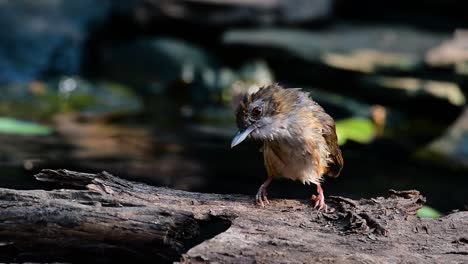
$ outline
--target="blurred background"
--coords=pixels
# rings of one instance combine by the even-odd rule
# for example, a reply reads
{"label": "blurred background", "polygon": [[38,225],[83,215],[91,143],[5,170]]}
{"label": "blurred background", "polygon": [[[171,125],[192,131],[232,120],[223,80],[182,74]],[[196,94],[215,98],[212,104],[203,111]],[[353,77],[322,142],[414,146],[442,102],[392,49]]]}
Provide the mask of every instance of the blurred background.
{"label": "blurred background", "polygon": [[[33,174],[44,168],[62,168],[90,172],[106,171],[131,180],[190,191],[254,194],[266,176],[258,143],[250,141],[230,150],[230,140],[235,131],[233,105],[239,95],[250,87],[276,82],[288,87],[302,87],[335,118],[345,164],[341,177],[325,181],[325,195],[342,195],[354,198],[386,195],[388,189],[419,189],[427,198],[427,204],[442,213],[457,209],[468,209],[468,111],[465,104],[468,87],[468,30],[467,3],[453,0],[378,1],[360,0],[88,0],[0,0],[0,187],[20,189],[57,188],[34,180]],[[309,198],[316,186],[304,186],[300,183],[279,179],[271,185],[270,196],[274,198]]]}

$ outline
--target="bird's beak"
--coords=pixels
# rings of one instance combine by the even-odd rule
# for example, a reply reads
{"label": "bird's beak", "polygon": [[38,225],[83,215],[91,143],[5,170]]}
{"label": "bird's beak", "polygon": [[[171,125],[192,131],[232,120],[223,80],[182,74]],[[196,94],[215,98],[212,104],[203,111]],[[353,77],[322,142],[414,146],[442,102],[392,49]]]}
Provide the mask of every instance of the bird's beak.
{"label": "bird's beak", "polygon": [[232,148],[239,144],[246,139],[249,134],[256,128],[253,125],[245,129],[239,129],[234,136],[231,143],[231,148]]}

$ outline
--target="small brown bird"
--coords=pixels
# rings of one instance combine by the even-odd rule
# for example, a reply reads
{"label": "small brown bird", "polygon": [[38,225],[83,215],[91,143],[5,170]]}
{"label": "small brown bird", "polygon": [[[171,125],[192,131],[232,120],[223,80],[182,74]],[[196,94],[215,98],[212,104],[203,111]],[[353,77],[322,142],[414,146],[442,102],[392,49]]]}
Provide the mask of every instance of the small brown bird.
{"label": "small brown bird", "polygon": [[317,187],[318,197],[313,194],[312,198],[315,202],[315,208],[321,209],[325,208],[324,194],[320,184],[324,174],[334,177],[338,176],[343,166],[343,158],[337,142],[334,119],[325,112],[323,108],[310,98],[308,93],[304,92],[299,88],[286,89],[276,84],[261,87],[244,95],[240,102],[236,112],[237,125],[239,129],[232,140],[231,148],[245,140],[248,136],[252,138],[263,142],[264,163],[269,177],[260,187],[256,196],[256,203],[262,206],[268,202],[266,188],[275,176],[282,176],[294,180],[299,180],[306,184],[314,183]]}

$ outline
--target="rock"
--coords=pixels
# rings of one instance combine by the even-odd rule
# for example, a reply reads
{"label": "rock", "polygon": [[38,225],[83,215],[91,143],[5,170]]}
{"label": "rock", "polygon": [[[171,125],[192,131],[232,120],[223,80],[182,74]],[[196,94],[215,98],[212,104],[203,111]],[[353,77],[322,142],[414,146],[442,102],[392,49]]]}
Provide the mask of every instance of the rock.
{"label": "rock", "polygon": [[314,31],[279,29],[230,30],[223,37],[224,44],[231,47],[244,47],[250,49],[254,49],[268,58],[276,57],[287,58],[293,57],[305,62],[309,63],[326,65],[333,68],[366,73],[381,71],[409,72],[418,70],[424,66],[424,56],[429,49],[437,45],[446,37],[442,33],[431,33],[403,27],[366,26],[338,25],[323,31]]}
{"label": "rock", "polygon": [[466,169],[468,166],[468,107],[464,111],[456,121],[442,136],[431,143],[428,147],[426,151],[420,154],[424,156],[429,156],[436,159],[442,160],[446,160],[453,164],[454,163],[465,167]]}
{"label": "rock", "polygon": [[192,84],[196,82],[203,81],[207,83],[215,82],[216,72],[219,68],[218,62],[204,50],[181,40],[166,38],[151,38],[147,39],[142,39],[108,48],[102,51],[101,67],[107,77],[120,81],[126,82],[144,88],[144,90],[154,92],[161,92],[177,82],[182,82],[186,84]]}
{"label": "rock", "polygon": [[350,52],[349,54],[332,53],[326,54],[321,58],[322,62],[331,67],[344,70],[353,71],[364,73],[373,73],[383,69],[396,69],[399,71],[411,71],[421,66],[419,61],[404,54],[398,53],[387,53],[379,51],[367,49],[363,49]]}
{"label": "rock", "polygon": [[125,2],[119,9],[121,14],[125,14],[134,18],[139,24],[148,25],[164,22],[185,22],[189,25],[200,24],[207,26],[217,26],[254,25],[291,24],[304,23],[322,20],[331,16],[333,2],[329,0],[261,0],[255,1],[233,0],[224,1],[214,0],[171,0],[167,1],[149,0],[138,0],[130,4]]}
{"label": "rock", "polygon": [[110,7],[110,1],[106,0],[97,3],[91,0],[76,1],[58,0],[42,0],[36,1],[16,0],[14,1],[0,1],[0,26],[2,30],[0,34],[0,83],[19,82],[26,82],[40,77],[47,74],[76,74],[80,70],[83,45],[89,34],[92,25],[106,18]]}
{"label": "rock", "polygon": [[[378,104],[401,113],[408,122],[430,118],[431,122],[436,121],[443,125],[448,125],[458,116],[465,99],[460,86],[456,83],[436,80],[441,76],[434,73],[434,80],[423,79],[430,71],[425,63],[426,52],[443,41],[446,35],[441,33],[432,33],[405,27],[346,25],[340,24],[322,31],[315,31],[280,29],[229,30],[223,37],[223,43],[237,54],[242,53],[247,58],[264,57],[278,79],[299,86],[314,86],[333,93],[351,97],[372,104]],[[419,77],[407,78],[396,77],[402,75]]]}
{"label": "rock", "polygon": [[[377,74],[368,76],[363,75],[356,78],[357,82],[351,91],[345,93],[361,98],[361,99],[385,106],[398,111],[402,114],[401,116],[390,123],[402,130],[397,133],[400,137],[404,137],[414,134],[410,137],[416,136],[420,138],[427,137],[438,136],[441,132],[457,118],[461,111],[466,99],[461,88],[457,83],[410,77],[399,77]],[[420,124],[415,127],[414,122],[422,122],[426,125]],[[421,131],[418,127],[427,127]],[[412,139],[418,141],[416,137]],[[408,129],[413,132],[409,133]]]}
{"label": "rock", "polygon": [[429,65],[434,66],[440,66],[438,67],[454,65],[468,61],[468,30],[457,29],[459,30],[456,30],[453,38],[444,42],[438,46],[431,49],[427,52],[426,56],[426,60]]}
{"label": "rock", "polygon": [[457,29],[454,34],[453,38],[445,41],[440,45],[433,48],[428,51],[425,58],[428,65],[435,68],[443,69],[447,70],[452,73],[451,79],[459,80],[462,85],[462,87],[466,87],[466,83],[468,79],[468,30],[462,29]]}
{"label": "rock", "polygon": [[197,46],[182,40],[171,38],[152,38],[143,39],[105,49],[103,55],[101,66],[104,75],[108,78],[133,85],[143,93],[156,94],[166,94],[175,101],[177,105],[185,107],[182,111],[184,116],[192,116],[194,111],[191,107],[203,107],[211,105],[223,106],[231,104],[232,99],[252,85],[263,85],[273,83],[273,75],[267,64],[262,61],[251,61],[244,64],[238,69],[233,69],[222,64],[207,51]]}
{"label": "rock", "polygon": [[456,106],[461,106],[465,104],[466,99],[460,87],[455,83],[420,79],[409,77],[396,77],[375,76],[371,77],[363,78],[363,81],[369,85],[377,86],[381,89],[388,89],[388,91],[381,91],[393,96],[412,97],[414,98],[428,96],[437,98],[448,101],[450,103]]}
{"label": "rock", "polygon": [[451,28],[455,25],[462,24],[466,24],[467,19],[465,11],[468,7],[467,2],[455,0],[432,0],[428,1],[422,0],[407,1],[401,0],[388,0],[380,1],[358,0],[353,1],[343,0],[334,0],[334,10],[337,16],[360,21],[365,21],[381,23],[388,23],[409,24],[418,26],[429,27],[432,29],[444,29]]}
{"label": "rock", "polygon": [[351,97],[345,96],[335,93],[322,90],[315,88],[305,88],[303,89],[310,93],[311,98],[317,102],[329,113],[336,119],[339,119],[353,117],[358,117],[365,118],[369,117],[370,111],[371,106],[362,101],[357,100]]}

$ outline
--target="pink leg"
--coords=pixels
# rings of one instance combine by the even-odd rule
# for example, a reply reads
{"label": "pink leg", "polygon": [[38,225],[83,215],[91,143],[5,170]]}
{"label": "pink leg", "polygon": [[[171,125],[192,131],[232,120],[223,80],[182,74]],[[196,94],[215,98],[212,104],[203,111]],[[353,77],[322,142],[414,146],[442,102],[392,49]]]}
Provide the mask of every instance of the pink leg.
{"label": "pink leg", "polygon": [[320,210],[318,211],[325,209],[326,212],[327,208],[327,207],[325,203],[323,189],[322,189],[320,184],[316,184],[317,186],[317,188],[318,196],[313,195],[312,198],[313,201],[315,201],[315,205],[314,208]]}
{"label": "pink leg", "polygon": [[264,203],[269,204],[269,202],[267,198],[267,194],[266,189],[271,182],[272,181],[272,177],[269,177],[260,187],[256,195],[256,203],[261,206],[264,207]]}

